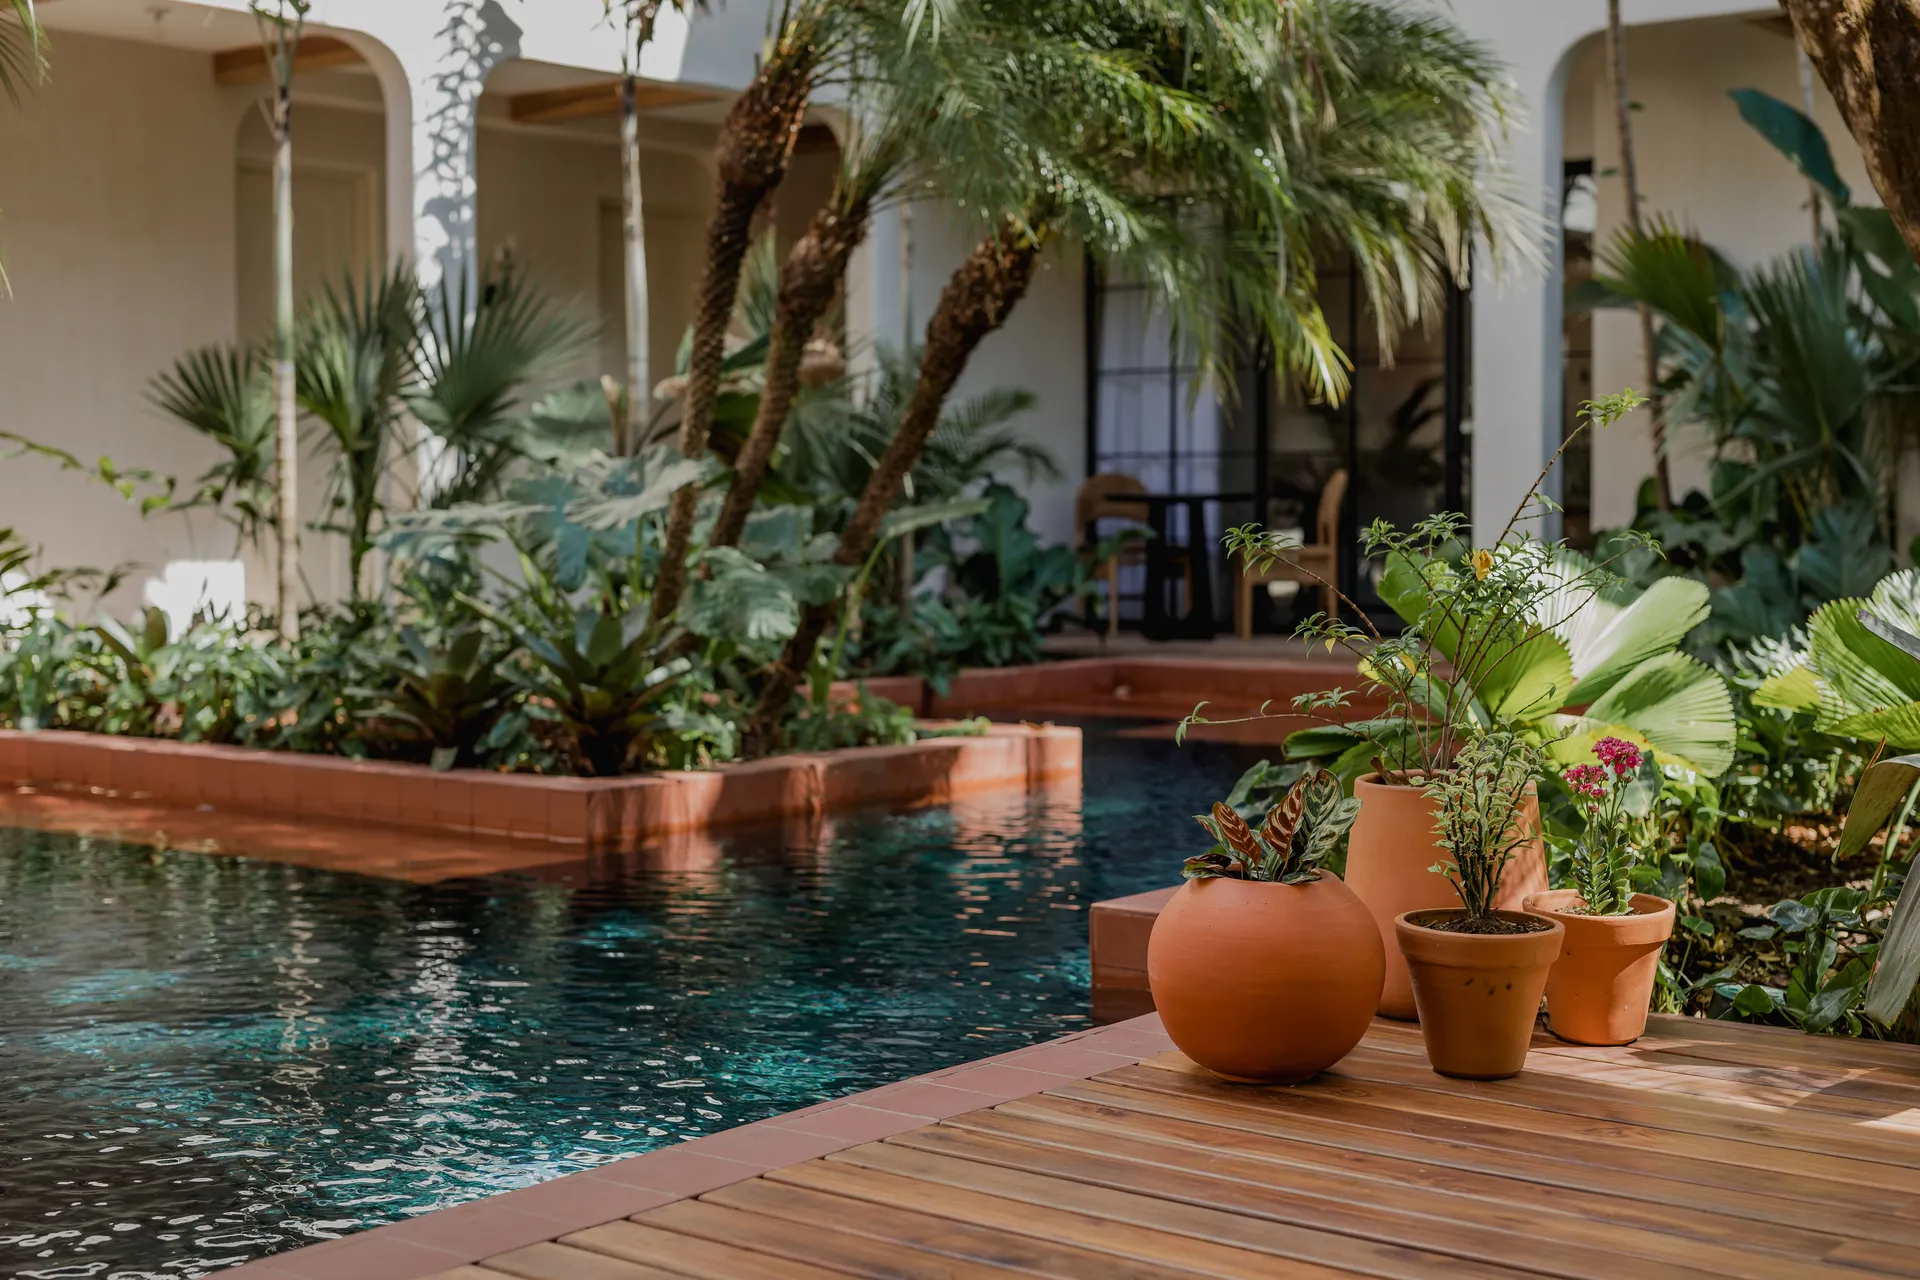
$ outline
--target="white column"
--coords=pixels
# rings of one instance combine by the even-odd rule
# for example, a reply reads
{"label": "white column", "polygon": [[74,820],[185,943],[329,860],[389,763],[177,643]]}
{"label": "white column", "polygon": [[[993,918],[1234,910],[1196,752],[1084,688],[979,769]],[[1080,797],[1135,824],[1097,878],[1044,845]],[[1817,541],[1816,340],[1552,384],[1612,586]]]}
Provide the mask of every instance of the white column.
{"label": "white column", "polygon": [[[1562,166],[1562,104],[1566,62],[1563,57],[1515,67],[1530,117],[1523,132],[1516,132],[1509,154],[1510,173],[1521,192],[1541,210],[1545,225],[1541,243],[1544,265],[1510,257],[1497,272],[1483,245],[1475,263],[1472,294],[1471,515],[1475,543],[1495,539],[1560,441],[1564,351],[1562,319],[1564,280],[1559,212]],[[1558,515],[1526,527],[1548,538],[1559,536]],[[1558,476],[1550,476],[1543,492],[1558,495]]]}

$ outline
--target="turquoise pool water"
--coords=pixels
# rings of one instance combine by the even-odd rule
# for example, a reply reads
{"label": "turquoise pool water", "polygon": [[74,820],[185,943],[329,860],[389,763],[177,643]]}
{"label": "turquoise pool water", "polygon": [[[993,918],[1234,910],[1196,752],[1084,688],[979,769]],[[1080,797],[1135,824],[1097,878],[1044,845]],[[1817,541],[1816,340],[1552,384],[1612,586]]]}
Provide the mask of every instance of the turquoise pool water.
{"label": "turquoise pool water", "polygon": [[1001,797],[952,808],[848,817],[799,846],[763,836],[730,838],[718,864],[695,871],[478,879],[427,887],[38,832],[0,829],[0,1275],[49,1280],[190,1276],[650,1149],[1087,1026],[1086,907],[1094,901],[1171,882],[1199,834],[1191,821],[1252,758],[1229,748],[1130,739],[1089,733],[1083,797]]}

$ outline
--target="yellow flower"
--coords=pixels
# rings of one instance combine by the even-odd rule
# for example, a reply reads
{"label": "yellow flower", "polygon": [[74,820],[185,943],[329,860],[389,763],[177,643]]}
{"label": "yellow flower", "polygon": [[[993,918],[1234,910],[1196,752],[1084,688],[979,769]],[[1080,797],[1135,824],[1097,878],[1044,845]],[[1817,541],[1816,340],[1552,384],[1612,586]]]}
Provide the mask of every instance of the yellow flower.
{"label": "yellow flower", "polygon": [[1494,563],[1493,554],[1487,549],[1478,549],[1473,552],[1472,562],[1476,579],[1483,581],[1489,576]]}

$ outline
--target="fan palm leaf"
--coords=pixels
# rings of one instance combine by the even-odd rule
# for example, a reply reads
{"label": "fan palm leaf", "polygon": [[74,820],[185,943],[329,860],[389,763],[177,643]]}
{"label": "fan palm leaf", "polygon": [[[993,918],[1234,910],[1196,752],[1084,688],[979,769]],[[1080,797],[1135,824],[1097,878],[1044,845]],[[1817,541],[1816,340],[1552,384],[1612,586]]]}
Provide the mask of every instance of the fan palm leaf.
{"label": "fan palm leaf", "polygon": [[154,379],[148,393],[150,403],[224,451],[225,457],[200,477],[194,504],[210,504],[228,513],[243,542],[258,546],[276,519],[273,473],[276,451],[276,424],[269,368],[260,348],[214,345],[189,351]]}

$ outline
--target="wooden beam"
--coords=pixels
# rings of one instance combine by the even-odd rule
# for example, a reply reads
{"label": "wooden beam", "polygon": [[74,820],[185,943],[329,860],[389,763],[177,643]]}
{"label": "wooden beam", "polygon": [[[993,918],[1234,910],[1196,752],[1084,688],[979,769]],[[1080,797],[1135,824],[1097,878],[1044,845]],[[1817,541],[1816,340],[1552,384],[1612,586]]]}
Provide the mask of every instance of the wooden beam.
{"label": "wooden beam", "polygon": [[[213,55],[214,78],[222,86],[270,82],[272,78],[271,62],[265,50],[257,44],[218,52]],[[344,41],[324,35],[308,35],[301,39],[295,59],[295,74],[363,64],[361,55]]]}
{"label": "wooden beam", "polygon": [[[510,118],[517,123],[539,124],[619,114],[621,97],[619,81],[604,81],[577,85],[555,90],[524,93],[512,96],[509,105]],[[709,92],[676,86],[640,84],[636,99],[639,109],[648,110],[708,100],[714,95]]]}

